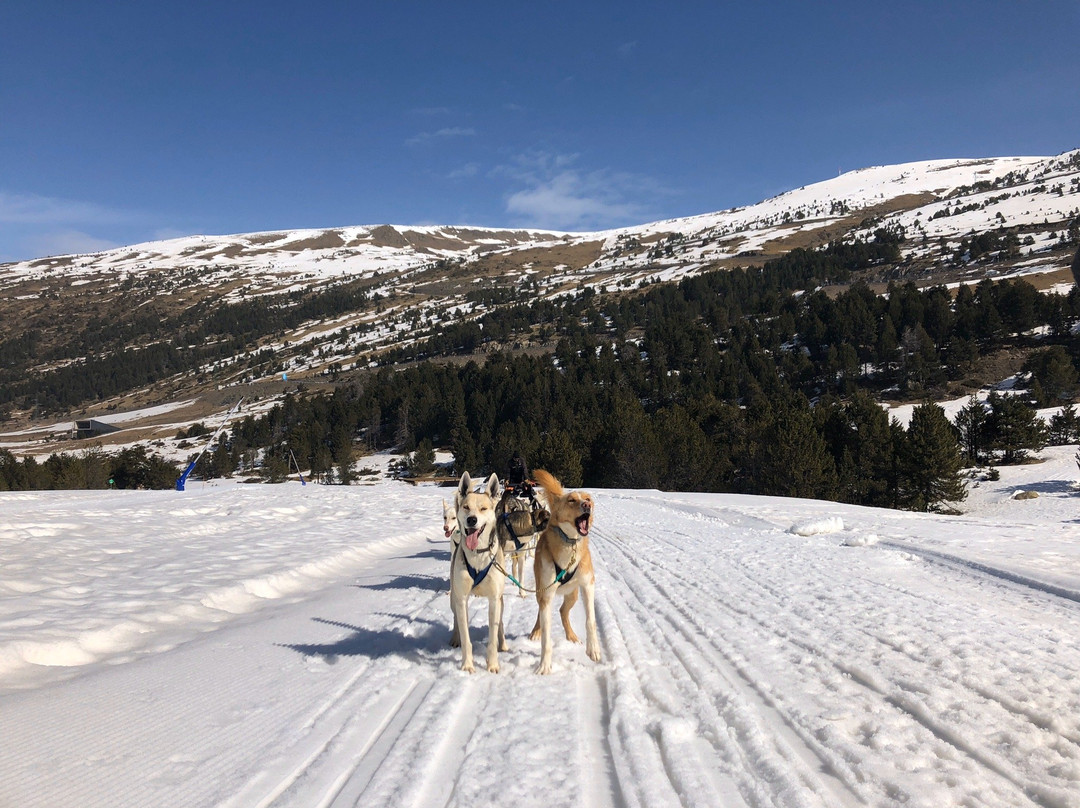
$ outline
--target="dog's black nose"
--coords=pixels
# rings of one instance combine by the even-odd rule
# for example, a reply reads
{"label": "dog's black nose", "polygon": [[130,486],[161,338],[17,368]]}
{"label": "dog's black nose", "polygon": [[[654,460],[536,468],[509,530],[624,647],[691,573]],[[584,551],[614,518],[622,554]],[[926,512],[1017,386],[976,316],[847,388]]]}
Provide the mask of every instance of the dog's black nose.
{"label": "dog's black nose", "polygon": [[466,522],[467,522],[467,526],[471,528],[475,526],[477,519],[475,516],[468,516]]}

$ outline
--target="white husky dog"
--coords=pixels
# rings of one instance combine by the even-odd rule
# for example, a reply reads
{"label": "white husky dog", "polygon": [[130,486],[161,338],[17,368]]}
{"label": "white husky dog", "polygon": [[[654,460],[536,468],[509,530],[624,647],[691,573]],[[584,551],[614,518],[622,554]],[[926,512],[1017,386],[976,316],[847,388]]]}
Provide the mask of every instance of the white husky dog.
{"label": "white husky dog", "polygon": [[461,534],[458,528],[456,509],[444,498],[442,501],[444,534],[447,539],[451,541],[454,550],[460,542]]}
{"label": "white husky dog", "polygon": [[462,538],[453,553],[451,564],[451,604],[454,616],[455,631],[462,649],[462,670],[471,673],[475,671],[469,630],[468,601],[470,596],[487,597],[489,633],[486,659],[488,672],[499,672],[498,652],[507,650],[502,615],[505,582],[503,549],[497,535],[495,509],[500,487],[498,477],[493,473],[486,481],[481,492],[473,492],[470,475],[466,471],[461,477],[455,497],[457,526]]}

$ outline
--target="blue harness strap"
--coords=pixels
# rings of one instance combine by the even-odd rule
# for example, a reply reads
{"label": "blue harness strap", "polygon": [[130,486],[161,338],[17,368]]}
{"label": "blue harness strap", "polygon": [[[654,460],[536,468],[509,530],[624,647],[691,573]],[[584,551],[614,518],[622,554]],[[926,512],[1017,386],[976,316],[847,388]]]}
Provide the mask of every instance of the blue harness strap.
{"label": "blue harness strap", "polygon": [[501,517],[501,519],[508,533],[514,542],[516,550],[519,551],[525,546],[524,542],[520,541],[511,523],[509,513],[504,511]]}
{"label": "blue harness strap", "polygon": [[494,556],[491,562],[481,570],[474,569],[469,562],[464,552],[462,552],[462,557],[467,570],[473,581],[473,588],[476,588],[485,579],[494,563]]}

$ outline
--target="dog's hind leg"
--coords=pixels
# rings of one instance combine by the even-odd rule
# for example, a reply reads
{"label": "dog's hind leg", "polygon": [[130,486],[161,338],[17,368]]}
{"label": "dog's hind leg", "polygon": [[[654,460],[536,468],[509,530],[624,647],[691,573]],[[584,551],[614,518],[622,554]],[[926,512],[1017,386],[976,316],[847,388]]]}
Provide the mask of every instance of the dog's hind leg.
{"label": "dog's hind leg", "polygon": [[560,609],[560,616],[567,640],[576,643],[581,642],[570,624],[570,613],[578,598],[578,589],[574,588],[563,599]]}

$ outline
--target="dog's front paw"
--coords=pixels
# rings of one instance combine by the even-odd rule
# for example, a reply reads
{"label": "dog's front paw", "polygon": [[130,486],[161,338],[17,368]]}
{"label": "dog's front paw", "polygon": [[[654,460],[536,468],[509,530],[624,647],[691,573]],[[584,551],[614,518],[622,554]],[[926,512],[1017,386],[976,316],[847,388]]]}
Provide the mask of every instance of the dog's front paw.
{"label": "dog's front paw", "polygon": [[496,674],[499,673],[500,667],[497,661],[496,663],[489,663],[487,667],[488,672]]}
{"label": "dog's front paw", "polygon": [[533,630],[529,635],[529,639],[532,641],[536,641],[540,640],[541,636],[541,631],[538,627],[533,629]]}
{"label": "dog's front paw", "polygon": [[449,643],[451,648],[455,648],[460,647],[460,640],[459,635],[455,632],[452,636]]}
{"label": "dog's front paw", "polygon": [[472,662],[462,663],[461,670],[464,672],[471,674],[475,672],[475,667]]}
{"label": "dog's front paw", "polygon": [[591,648],[587,648],[587,655],[592,661],[597,662],[601,662],[601,653],[599,649],[595,647]]}
{"label": "dog's front paw", "polygon": [[541,675],[547,675],[551,673],[551,666],[550,662],[544,663],[542,662],[535,670],[536,674]]}

